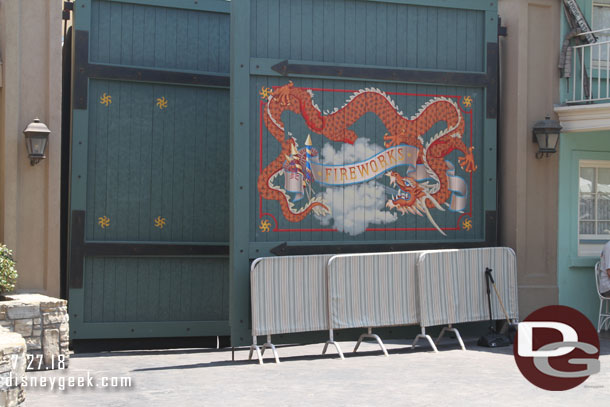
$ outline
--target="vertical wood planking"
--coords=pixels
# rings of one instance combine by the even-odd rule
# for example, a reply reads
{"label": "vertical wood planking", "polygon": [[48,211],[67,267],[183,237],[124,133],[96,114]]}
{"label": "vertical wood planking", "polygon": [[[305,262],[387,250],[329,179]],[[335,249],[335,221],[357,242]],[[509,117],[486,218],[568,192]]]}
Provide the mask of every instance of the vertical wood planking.
{"label": "vertical wood planking", "polygon": [[[228,155],[229,131],[228,90],[123,81],[109,81],[90,78],[88,98],[87,173],[85,235],[86,241],[141,242],[226,242],[228,238]],[[223,321],[228,320],[228,262],[226,258],[188,258],[86,257],[84,261],[83,288],[72,290],[79,315],[78,333],[83,335],[90,323],[110,322]],[[92,0],[90,25],[80,25],[90,33],[89,59],[92,63],[222,73],[229,73],[229,14],[173,9],[170,2],[164,7]],[[195,212],[207,200],[213,200],[207,211],[196,217]],[[156,216],[166,217],[164,229],[155,227],[153,221]],[[110,225],[104,228],[99,224],[99,217],[109,217]],[[199,310],[202,296],[209,299],[207,310]],[[202,173],[198,161],[209,165],[209,174]],[[161,108],[157,101],[164,96],[169,106]],[[111,103],[101,104],[103,94],[111,97]],[[132,336],[147,336],[146,332],[132,331]],[[175,335],[190,335],[186,330]],[[196,200],[197,189],[202,192]]]}
{"label": "vertical wood planking", "polygon": [[85,270],[85,322],[149,322],[201,320],[206,321],[219,321],[228,319],[227,297],[228,275],[226,259],[108,258],[86,259]]}
{"label": "vertical wood planking", "polygon": [[[228,214],[222,209],[228,200],[228,91],[222,90],[92,80],[90,99],[91,108],[89,125],[91,138],[89,143],[86,235],[88,240],[152,241],[226,241],[228,237]],[[112,97],[112,103],[107,106],[100,104],[99,97],[104,93]],[[155,227],[153,222],[159,215],[167,221],[163,228]],[[104,216],[110,218],[110,227],[100,227],[98,219]],[[160,109],[156,103],[161,97],[168,101],[168,108]]]}
{"label": "vertical wood planking", "polygon": [[352,63],[382,66],[448,70],[455,69],[457,53],[463,53],[462,70],[481,71],[485,68],[482,57],[473,53],[484,48],[485,40],[483,33],[485,15],[483,11],[440,7],[403,4],[346,0],[254,0],[251,30],[251,52],[254,57],[338,63]]}
{"label": "vertical wood planking", "polygon": [[91,45],[90,56],[92,62],[153,67],[160,68],[217,72],[229,73],[229,54],[228,44],[229,15],[220,13],[179,10],[169,8],[125,3],[113,3],[101,0],[94,0],[92,4]]}

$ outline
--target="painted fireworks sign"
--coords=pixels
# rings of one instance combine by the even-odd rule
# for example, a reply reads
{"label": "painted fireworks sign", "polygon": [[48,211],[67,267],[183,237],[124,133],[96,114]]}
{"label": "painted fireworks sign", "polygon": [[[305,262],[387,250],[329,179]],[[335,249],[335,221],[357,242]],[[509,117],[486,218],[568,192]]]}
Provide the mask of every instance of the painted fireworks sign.
{"label": "painted fireworks sign", "polygon": [[[299,88],[290,83],[274,89],[266,88],[261,89],[260,128],[260,171],[257,184],[259,196],[259,228],[262,232],[319,231],[338,231],[355,236],[371,230],[435,230],[444,236],[446,230],[470,229],[472,174],[477,168],[473,154],[471,97],[451,97],[431,95],[414,116],[407,118],[392,99],[393,94],[370,88],[346,92],[346,103],[325,115],[315,103],[316,93],[334,90]],[[382,121],[386,131],[383,138],[383,145],[377,145],[364,135],[357,134],[351,127],[367,113],[373,113]],[[286,110],[302,116],[311,134],[298,136],[305,142],[301,146],[281,119]],[[281,152],[267,164],[263,163],[263,138],[271,136],[281,145]],[[394,227],[401,216],[417,216],[427,219],[427,227],[418,229]],[[446,211],[461,213],[455,225],[439,225],[435,219],[435,213]],[[316,217],[322,228],[304,229],[298,224],[309,216]],[[279,203],[281,213],[273,212],[264,205],[274,201]],[[320,146],[314,146],[311,133],[321,135],[325,138]],[[446,124],[433,135],[426,135],[437,123]],[[278,218],[284,218],[291,227],[278,227]],[[458,151],[457,163],[452,162],[448,156],[454,151]],[[469,127],[466,138],[467,120]]]}

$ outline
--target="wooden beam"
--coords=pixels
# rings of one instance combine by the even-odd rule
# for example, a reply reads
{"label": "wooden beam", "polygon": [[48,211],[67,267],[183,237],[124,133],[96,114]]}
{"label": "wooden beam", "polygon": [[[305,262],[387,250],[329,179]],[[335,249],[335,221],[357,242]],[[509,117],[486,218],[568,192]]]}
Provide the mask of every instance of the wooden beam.
{"label": "wooden beam", "polygon": [[230,88],[230,74],[202,72],[174,71],[162,69],[153,69],[103,64],[89,63],[89,32],[82,30],[75,30],[74,44],[75,48],[74,59],[74,72],[73,105],[74,109],[87,109],[88,82],[89,78],[138,82],[168,83],[173,84],[205,86],[219,88]]}

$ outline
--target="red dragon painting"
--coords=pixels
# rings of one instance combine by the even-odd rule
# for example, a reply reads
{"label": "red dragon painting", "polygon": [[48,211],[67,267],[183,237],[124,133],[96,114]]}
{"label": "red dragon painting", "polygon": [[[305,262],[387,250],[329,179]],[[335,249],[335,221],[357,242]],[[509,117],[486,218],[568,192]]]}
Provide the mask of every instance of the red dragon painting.
{"label": "red dragon painting", "polygon": [[[450,176],[455,169],[447,159],[447,155],[456,150],[462,153],[457,162],[465,172],[471,173],[477,170],[473,154],[473,146],[467,147],[462,138],[465,128],[465,120],[457,103],[449,97],[435,97],[427,101],[412,118],[408,118],[400,111],[391,97],[379,89],[369,88],[356,91],[348,97],[344,105],[328,114],[323,114],[314,101],[314,94],[312,90],[297,87],[290,82],[264,95],[266,102],[264,106],[263,117],[265,127],[281,146],[281,151],[276,158],[263,168],[258,178],[257,186],[261,199],[278,201],[284,218],[291,222],[300,222],[311,213],[322,216],[330,213],[330,206],[319,196],[311,196],[297,207],[290,194],[278,184],[276,178],[284,174],[286,163],[295,153],[296,140],[288,135],[282,120],[282,113],[289,111],[302,116],[309,129],[331,141],[353,144],[359,136],[349,128],[368,112],[378,116],[387,130],[384,139],[384,148],[403,145],[414,146],[417,152],[416,165],[425,170],[427,181],[421,182],[408,174],[402,175],[394,170],[385,173],[396,192],[386,203],[385,207],[402,215],[410,214],[427,217],[437,230],[444,234],[431,216],[429,209],[445,210],[452,194]],[[439,122],[445,123],[444,128],[428,139],[423,139],[427,132]],[[302,169],[304,162],[304,150],[299,153],[298,168]]]}

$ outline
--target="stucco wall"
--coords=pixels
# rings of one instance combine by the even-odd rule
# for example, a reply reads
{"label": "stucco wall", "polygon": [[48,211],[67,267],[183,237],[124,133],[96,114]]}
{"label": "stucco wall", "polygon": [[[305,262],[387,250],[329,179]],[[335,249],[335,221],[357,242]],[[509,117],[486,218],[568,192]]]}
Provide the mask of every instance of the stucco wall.
{"label": "stucco wall", "polygon": [[517,253],[520,312],[521,318],[525,318],[530,312],[544,305],[557,304],[558,298],[556,249],[557,233],[558,161],[557,155],[541,159],[534,158],[538,147],[532,140],[532,125],[549,114],[554,119],[553,105],[559,102],[559,75],[557,67],[559,50],[561,2],[556,0],[501,0],[498,4],[502,23],[508,28],[508,36],[501,39],[501,111],[499,136],[500,174],[499,218],[500,222],[500,243],[513,248]]}
{"label": "stucco wall", "polygon": [[[14,250],[19,273],[17,290],[39,292],[54,296],[59,296],[60,275],[59,271],[60,157],[61,83],[61,37],[62,33],[61,0],[0,0],[0,50],[3,63],[2,84],[0,91],[0,240]],[[36,117],[47,124],[51,132],[46,159],[35,166],[30,165],[22,131]]]}
{"label": "stucco wall", "polygon": [[[610,161],[610,130],[603,131],[567,133],[561,134],[560,168],[559,172],[561,181],[559,192],[559,235],[558,272],[560,293],[559,298],[560,304],[570,306],[577,309],[586,315],[597,327],[599,307],[599,298],[595,293],[594,266],[600,256],[578,256],[578,190],[579,164],[580,160],[597,160]],[[606,110],[610,113],[610,105],[606,104]]]}

